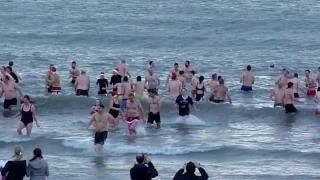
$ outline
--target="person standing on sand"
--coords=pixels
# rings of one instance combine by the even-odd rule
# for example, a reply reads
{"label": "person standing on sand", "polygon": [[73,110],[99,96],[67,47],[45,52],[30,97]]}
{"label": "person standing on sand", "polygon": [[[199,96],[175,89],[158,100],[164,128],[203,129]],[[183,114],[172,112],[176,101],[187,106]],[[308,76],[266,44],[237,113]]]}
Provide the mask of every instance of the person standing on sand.
{"label": "person standing on sand", "polygon": [[246,91],[247,92],[252,91],[252,85],[254,84],[255,78],[252,72],[251,71],[251,67],[249,64],[247,67],[247,71],[242,74],[240,79],[240,83],[242,83],[243,84],[241,88],[242,91]]}
{"label": "person standing on sand", "polygon": [[94,143],[96,147],[96,151],[100,153],[102,152],[102,149],[105,142],[108,136],[109,123],[111,120],[112,122],[114,118],[110,114],[105,112],[104,105],[100,104],[99,108],[98,108],[96,113],[92,115],[91,119],[90,120],[88,128],[90,127],[92,123],[96,123],[95,124],[96,131],[94,139]]}
{"label": "person standing on sand", "polygon": [[75,82],[78,76],[79,78],[80,74],[80,70],[76,67],[76,63],[74,60],[71,64],[71,67],[69,71],[69,80],[70,78],[72,79],[71,83],[74,84],[75,84]]}
{"label": "person standing on sand", "polygon": [[82,70],[80,76],[78,76],[76,80],[74,85],[76,92],[76,96],[89,96],[90,82],[90,78],[86,73],[84,70]]}

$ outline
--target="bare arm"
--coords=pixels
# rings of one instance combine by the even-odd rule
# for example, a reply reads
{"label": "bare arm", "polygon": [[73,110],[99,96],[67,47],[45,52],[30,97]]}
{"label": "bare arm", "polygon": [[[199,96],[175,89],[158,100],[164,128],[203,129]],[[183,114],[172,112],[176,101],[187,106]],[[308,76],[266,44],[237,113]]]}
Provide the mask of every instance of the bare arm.
{"label": "bare arm", "polygon": [[90,77],[88,77],[88,90],[90,90]]}
{"label": "bare arm", "polygon": [[14,88],[19,91],[20,96],[22,97],[23,95],[20,87],[15,83],[14,84]]}
{"label": "bare arm", "polygon": [[158,89],[160,86],[160,79],[157,75],[157,79],[156,77],[158,84]]}
{"label": "bare arm", "polygon": [[272,98],[275,94],[275,91],[273,89],[269,97],[271,100]]}
{"label": "bare arm", "polygon": [[1,98],[4,92],[3,88],[1,88],[0,94],[0,98]]}
{"label": "bare arm", "polygon": [[168,85],[170,77],[171,77],[171,72],[170,72],[167,77],[166,84],[167,85]]}
{"label": "bare arm", "polygon": [[95,120],[95,117],[96,116],[92,115],[88,124],[88,129],[90,127]]}
{"label": "bare arm", "polygon": [[255,80],[255,76],[253,75],[252,85],[253,83],[254,85]]}
{"label": "bare arm", "polygon": [[77,89],[78,82],[78,78],[77,78],[74,84],[74,88]]}
{"label": "bare arm", "polygon": [[136,101],[138,102],[138,107],[140,112],[142,116],[142,118],[141,116],[142,120],[144,120],[144,116],[142,115],[144,115],[144,111],[140,101]]}
{"label": "bare arm", "polygon": [[316,94],[313,99],[314,102],[317,103],[318,103],[318,99]]}
{"label": "bare arm", "polygon": [[243,75],[243,73],[240,78],[240,83],[242,83],[244,78]]}
{"label": "bare arm", "polygon": [[160,112],[162,105],[160,97],[158,97],[158,103],[157,101],[158,108],[158,112]]}
{"label": "bare arm", "polygon": [[35,121],[37,126],[39,127],[38,122],[37,115],[36,114],[36,110],[34,106],[32,104],[31,107],[32,105],[31,109],[33,118]]}
{"label": "bare arm", "polygon": [[[20,111],[15,115],[10,118],[14,119],[20,116],[21,116],[21,111]],[[21,110],[23,107],[22,105]]]}
{"label": "bare arm", "polygon": [[109,90],[113,89],[118,88],[119,83],[118,83],[114,85],[106,88],[101,88],[105,90]]}
{"label": "bare arm", "polygon": [[228,90],[228,89],[227,87],[226,94],[226,95],[230,104],[232,104],[232,102],[230,94]]}

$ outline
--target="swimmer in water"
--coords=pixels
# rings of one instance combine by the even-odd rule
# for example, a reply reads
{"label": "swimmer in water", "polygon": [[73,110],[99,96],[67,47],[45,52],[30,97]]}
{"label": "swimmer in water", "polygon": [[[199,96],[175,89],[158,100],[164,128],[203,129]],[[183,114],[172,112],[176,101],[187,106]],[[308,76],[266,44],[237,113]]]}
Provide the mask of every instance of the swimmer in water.
{"label": "swimmer in water", "polygon": [[36,110],[33,104],[33,102],[28,95],[25,95],[23,98],[23,103],[21,106],[21,110],[14,116],[11,118],[14,119],[20,116],[21,116],[21,120],[17,128],[17,131],[19,135],[22,135],[22,131],[25,127],[26,128],[27,134],[27,136],[31,136],[32,129],[33,125],[33,121],[35,121],[37,127],[40,127],[38,123],[37,115],[36,114]]}
{"label": "swimmer in water", "polygon": [[128,71],[128,65],[126,64],[126,60],[122,59],[120,63],[121,64],[116,65],[115,69],[118,69],[118,74],[120,74],[122,76],[129,76],[131,79],[131,76],[129,72]]}
{"label": "swimmer in water", "polygon": [[111,123],[115,126],[113,127],[118,127],[120,122],[120,111],[121,111],[120,107],[120,103],[118,99],[118,94],[117,92],[113,92],[112,95],[112,97],[109,102],[109,106],[110,110],[109,109],[109,114],[113,116],[113,122],[109,122]]}
{"label": "swimmer in water", "polygon": [[196,72],[194,74],[197,72],[195,68],[190,65],[191,64],[189,60],[186,60],[185,63],[184,73],[186,80],[187,83],[191,83],[192,76],[191,71],[192,71]]}
{"label": "swimmer in water", "polygon": [[176,77],[179,73],[179,67],[178,63],[174,63],[174,66],[170,71],[167,77],[166,85],[168,85],[170,79],[175,73]]}
{"label": "swimmer in water", "polygon": [[284,92],[284,96],[283,100],[285,108],[285,112],[288,114],[295,114],[297,111],[298,110],[294,107],[293,102],[295,101],[300,102],[302,101],[297,100],[294,96],[293,83],[291,82],[289,82],[287,87]]}
{"label": "swimmer in water", "polygon": [[214,91],[219,85],[218,76],[216,73],[212,75],[212,79],[208,85],[209,86],[211,91],[210,94],[211,92],[210,96],[208,96],[209,99],[207,100],[212,101],[214,100]]}
{"label": "swimmer in water", "polygon": [[298,74],[296,72],[293,77],[294,78],[288,79],[290,80],[288,81],[293,83],[294,96],[295,98],[299,98],[300,97],[299,94],[299,90],[303,92],[304,92],[300,87],[300,82],[298,78]]}
{"label": "swimmer in water", "polygon": [[308,88],[307,93],[306,95],[309,96],[315,96],[316,94],[316,90],[315,90],[317,86],[317,84],[315,80],[316,79],[313,79],[310,75],[310,70],[306,70],[305,73],[306,78],[305,79],[305,86]]}
{"label": "swimmer in water", "polygon": [[[274,101],[274,107],[279,106],[284,107],[284,101],[283,103],[284,95],[284,88],[282,84],[281,83],[277,83],[279,84],[273,89],[271,94],[269,98]],[[274,100],[273,98],[274,96]]]}
{"label": "swimmer in water", "polygon": [[8,64],[8,68],[9,66],[11,68],[11,72],[15,74],[18,80],[22,81],[21,75],[20,77],[19,74],[17,72],[15,67],[14,66],[13,60],[12,62],[11,60]]}
{"label": "swimmer in water", "polygon": [[316,115],[320,114],[320,89],[318,89],[316,94],[313,99],[316,104],[317,104],[316,107],[315,113],[318,114]]}
{"label": "swimmer in water", "polygon": [[15,74],[10,66],[7,66],[6,68],[6,72],[12,76],[15,80],[15,83],[19,83],[19,79],[17,75]]}
{"label": "swimmer in water", "polygon": [[249,64],[246,69],[248,70],[242,74],[240,79],[240,83],[242,83],[241,91],[243,91],[247,92],[252,91],[252,86],[254,83],[255,79],[254,75],[251,71],[251,67]]}
{"label": "swimmer in water", "polygon": [[179,106],[179,116],[183,118],[184,120],[188,119],[190,113],[190,109],[189,105],[190,105],[195,109],[193,110],[199,111],[196,107],[191,97],[187,95],[187,91],[186,88],[183,88],[180,95],[176,98],[175,105],[175,107]]}
{"label": "swimmer in water", "polygon": [[88,125],[88,129],[91,125],[91,124],[95,123],[96,127],[95,126],[96,131],[94,139],[94,143],[96,147],[96,151],[101,154],[103,146],[108,136],[109,122],[113,120],[113,118],[110,114],[105,112],[105,108],[103,104],[100,104],[98,109],[96,113],[92,115],[92,116]]}
{"label": "swimmer in water", "polygon": [[147,90],[156,90],[157,93],[160,86],[160,80],[159,76],[154,74],[153,70],[148,70],[149,74],[145,77],[145,81],[148,85],[148,87],[149,89]]}
{"label": "swimmer in water", "polygon": [[14,81],[10,80],[10,77],[7,75],[5,75],[3,80],[2,87],[0,94],[0,99],[4,93],[4,95],[5,99],[3,104],[4,110],[11,110],[12,105],[13,106],[17,106],[17,101],[18,103],[16,96],[16,92],[17,90],[22,98],[23,96],[22,92],[20,88]]}
{"label": "swimmer in water", "polygon": [[272,63],[269,67],[269,70],[274,70],[275,69],[275,65],[273,64]]}
{"label": "swimmer in water", "polygon": [[96,112],[97,112],[100,107],[101,101],[100,99],[96,99],[95,101],[95,105],[92,107],[90,111],[90,115],[92,115]]}
{"label": "swimmer in water", "polygon": [[76,63],[74,60],[71,64],[71,68],[69,70],[69,80],[70,78],[72,79],[71,82],[73,84],[75,84],[75,82],[78,76],[79,78],[80,74],[80,70],[76,67]]}
{"label": "swimmer in water", "polygon": [[183,88],[186,87],[186,79],[184,75],[184,71],[183,70],[179,71],[179,74],[177,76],[177,80],[181,82]]}
{"label": "swimmer in water", "polygon": [[132,83],[133,87],[133,90],[135,94],[135,99],[140,101],[142,98],[144,94],[144,90],[147,89],[148,89],[148,85],[143,81],[142,80],[141,76],[137,76],[137,81],[134,83]]}
{"label": "swimmer in water", "polygon": [[149,109],[146,113],[148,114],[148,126],[150,127],[153,123],[155,121],[157,125],[157,129],[161,128],[160,127],[161,121],[160,113],[161,105],[161,99],[154,90],[151,90],[149,93],[149,98],[150,96],[149,103]]}
{"label": "swimmer in water", "polygon": [[51,68],[52,76],[51,74],[52,79],[51,90],[52,94],[61,94],[61,87],[60,82],[61,84],[60,77],[57,73],[57,69],[54,67]]}
{"label": "swimmer in water", "polygon": [[218,103],[223,103],[226,97],[228,98],[230,104],[232,104],[232,102],[230,94],[227,87],[224,83],[224,79],[220,78],[219,81],[219,87],[218,85],[216,89],[214,89],[214,97],[213,102]]}
{"label": "swimmer in water", "polygon": [[177,98],[175,97],[179,96],[180,93],[182,89],[182,84],[181,82],[177,80],[177,77],[175,73],[173,76],[171,76],[172,81],[169,82],[167,88],[168,91],[170,96],[173,97]]}
{"label": "swimmer in water", "polygon": [[106,95],[107,93],[107,91],[102,88],[105,88],[109,86],[108,80],[106,78],[105,80],[104,73],[105,72],[100,72],[100,78],[97,80],[96,85],[99,85],[99,89],[98,94],[101,95]]}
{"label": "swimmer in water", "polygon": [[76,92],[76,96],[89,96],[90,82],[90,78],[87,74],[86,76],[86,71],[82,70],[80,76],[78,76],[74,84],[74,85]]}
{"label": "swimmer in water", "polygon": [[144,123],[146,122],[144,119],[144,115],[143,108],[139,100],[134,99],[134,95],[135,94],[131,93],[129,95],[129,99],[130,100],[126,101],[126,105],[127,109],[126,110],[125,117],[127,121],[128,126],[128,130],[130,134],[130,135],[135,134],[136,134],[136,127],[139,123],[140,119],[141,118]]}
{"label": "swimmer in water", "polygon": [[204,95],[206,91],[204,80],[204,76],[200,76],[199,79],[198,83],[196,85],[196,96],[195,101],[200,101],[201,99],[203,100]]}
{"label": "swimmer in water", "polygon": [[53,80],[52,75],[53,75],[51,69],[55,66],[52,64],[50,64],[49,69],[50,70],[46,72],[45,80],[46,84],[45,86],[47,90],[48,93],[52,93],[52,85],[53,81],[52,78]]}

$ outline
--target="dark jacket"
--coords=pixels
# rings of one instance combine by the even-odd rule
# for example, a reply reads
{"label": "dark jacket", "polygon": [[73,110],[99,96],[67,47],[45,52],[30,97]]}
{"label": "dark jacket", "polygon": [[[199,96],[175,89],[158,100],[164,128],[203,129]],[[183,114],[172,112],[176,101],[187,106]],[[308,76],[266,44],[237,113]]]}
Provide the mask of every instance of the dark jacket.
{"label": "dark jacket", "polygon": [[8,161],[5,166],[1,171],[1,175],[4,176],[8,173],[6,180],[23,180],[23,179],[26,175],[27,164],[25,160],[20,160],[22,161]]}
{"label": "dark jacket", "polygon": [[133,168],[131,168],[130,172],[131,180],[150,180],[158,176],[158,172],[157,171],[151,162],[149,162],[147,167],[145,164],[135,164]]}
{"label": "dark jacket", "polygon": [[173,179],[174,180],[208,180],[209,176],[208,175],[204,169],[200,167],[199,169],[198,167],[199,173],[200,171],[201,176],[197,176],[193,173],[188,173],[182,174],[184,173],[184,169],[180,169],[176,174]]}

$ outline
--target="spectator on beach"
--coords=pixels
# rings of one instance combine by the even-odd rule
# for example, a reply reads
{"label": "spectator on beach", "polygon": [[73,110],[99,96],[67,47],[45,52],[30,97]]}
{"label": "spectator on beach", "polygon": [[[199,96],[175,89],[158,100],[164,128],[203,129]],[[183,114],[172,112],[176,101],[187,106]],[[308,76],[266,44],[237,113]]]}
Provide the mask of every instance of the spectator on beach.
{"label": "spectator on beach", "polygon": [[42,152],[40,148],[35,148],[33,154],[34,152],[34,156],[29,162],[27,170],[27,177],[30,177],[30,180],[45,180],[49,175],[49,169],[47,161],[43,159]]}
{"label": "spectator on beach", "polygon": [[151,160],[144,156],[144,154],[138,154],[136,157],[137,164],[135,164],[133,168],[131,168],[130,172],[131,180],[152,180],[152,178],[154,178],[158,176],[158,173],[151,161]]}
{"label": "spectator on beach", "polygon": [[14,155],[13,155],[11,160],[8,161],[1,171],[1,175],[4,176],[6,176],[6,180],[23,180],[26,174],[27,165],[26,164],[26,160],[22,160],[23,156],[23,151],[22,147],[18,146],[17,146],[15,147],[14,148]]}
{"label": "spectator on beach", "polygon": [[[184,164],[183,168],[178,171],[174,177],[173,180],[207,180],[209,177],[205,170],[201,167],[200,168],[200,163],[194,162],[190,162],[186,164]],[[201,175],[202,176],[196,176],[195,174],[195,170],[198,169]],[[183,172],[186,171],[186,173]]]}

